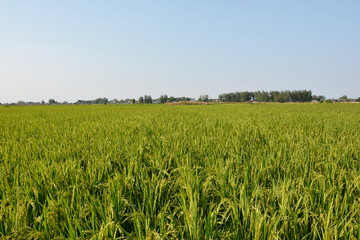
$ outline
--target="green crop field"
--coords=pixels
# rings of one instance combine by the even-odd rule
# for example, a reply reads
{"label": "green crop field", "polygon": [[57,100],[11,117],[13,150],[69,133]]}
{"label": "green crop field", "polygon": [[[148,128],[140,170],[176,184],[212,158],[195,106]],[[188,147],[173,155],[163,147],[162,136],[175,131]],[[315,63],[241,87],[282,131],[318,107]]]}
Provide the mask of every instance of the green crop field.
{"label": "green crop field", "polygon": [[219,104],[198,106],[138,105],[42,106],[22,106],[0,107],[0,238],[5,239],[360,239],[360,104]]}

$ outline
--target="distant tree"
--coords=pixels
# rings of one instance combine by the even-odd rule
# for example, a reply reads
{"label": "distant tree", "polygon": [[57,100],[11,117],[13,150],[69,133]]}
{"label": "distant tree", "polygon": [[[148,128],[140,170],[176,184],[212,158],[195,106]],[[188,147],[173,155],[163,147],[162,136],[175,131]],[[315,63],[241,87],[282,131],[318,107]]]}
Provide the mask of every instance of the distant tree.
{"label": "distant tree", "polygon": [[261,102],[268,102],[270,101],[270,97],[268,92],[264,91],[256,91],[258,92],[254,92],[254,97],[256,101]]}
{"label": "distant tree", "polygon": [[48,103],[51,104],[56,104],[56,101],[53,99],[49,99]]}
{"label": "distant tree", "polygon": [[330,99],[328,99],[324,102],[328,103],[332,103],[334,102]]}
{"label": "distant tree", "polygon": [[164,103],[168,101],[168,96],[166,95],[161,95],[159,99],[160,104],[161,103]]}
{"label": "distant tree", "polygon": [[149,103],[147,104],[152,103],[152,97],[149,95],[144,95],[144,99],[145,103]]}
{"label": "distant tree", "polygon": [[324,101],[326,99],[325,96],[321,95],[316,96],[318,95],[316,95],[313,95],[312,98],[312,100],[316,100],[320,102],[320,101]]}
{"label": "distant tree", "polygon": [[182,96],[184,97],[177,98],[178,103],[180,101],[190,101],[190,98],[188,97]]}
{"label": "distant tree", "polygon": [[203,101],[205,102],[209,102],[209,96],[206,94],[205,93]]}
{"label": "distant tree", "polygon": [[139,103],[144,103],[144,98],[145,97],[141,96],[139,98]]}
{"label": "distant tree", "polygon": [[270,97],[273,102],[283,102],[281,98],[280,91],[270,91]]}
{"label": "distant tree", "polygon": [[[291,91],[290,93],[290,97],[292,102],[311,102],[309,101],[314,100],[312,94],[311,90],[298,90],[294,91]],[[315,99],[318,100],[320,99]]]}
{"label": "distant tree", "polygon": [[347,95],[343,95],[343,96],[338,99],[346,100],[348,98]]}
{"label": "distant tree", "polygon": [[93,101],[91,100],[79,100],[74,104],[93,104]]}
{"label": "distant tree", "polygon": [[136,100],[135,102],[135,99],[131,99],[131,103],[134,104],[135,104]]}
{"label": "distant tree", "polygon": [[107,104],[108,103],[108,99],[105,97],[103,98],[98,98],[92,101],[93,104]]}
{"label": "distant tree", "polygon": [[44,99],[43,101],[42,99],[41,104],[44,105],[45,103]]}
{"label": "distant tree", "polygon": [[151,96],[149,95],[148,94],[147,101],[145,102],[150,103],[154,102],[153,101]]}
{"label": "distant tree", "polygon": [[288,91],[269,91],[271,92],[264,91],[250,92],[246,91],[242,92],[224,93],[219,95],[219,101],[224,102],[246,102],[254,100],[261,102],[310,102],[312,99],[312,92],[309,90],[302,90],[292,91],[286,90]]}
{"label": "distant tree", "polygon": [[344,95],[342,96],[337,100],[344,102],[342,101],[350,101],[350,99],[346,96],[348,95]]}
{"label": "distant tree", "polygon": [[209,97],[206,93],[205,95],[201,95],[198,100],[200,102],[209,102]]}
{"label": "distant tree", "polygon": [[251,100],[251,96],[250,92],[246,91],[245,92],[241,92],[240,95],[240,101],[243,102],[247,102]]}
{"label": "distant tree", "polygon": [[356,99],[355,100],[355,101],[360,102],[360,97]]}
{"label": "distant tree", "polygon": [[171,96],[169,98],[168,96],[167,102],[174,102],[175,101],[175,97]]}

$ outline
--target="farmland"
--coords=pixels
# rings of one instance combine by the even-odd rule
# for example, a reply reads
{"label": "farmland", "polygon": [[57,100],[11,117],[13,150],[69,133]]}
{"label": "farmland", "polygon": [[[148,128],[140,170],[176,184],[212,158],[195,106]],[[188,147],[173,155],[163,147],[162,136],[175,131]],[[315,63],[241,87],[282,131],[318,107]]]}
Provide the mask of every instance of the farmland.
{"label": "farmland", "polygon": [[360,104],[268,104],[224,104],[189,106],[151,105],[33,106],[0,107],[0,238],[9,239],[252,239],[360,239]]}

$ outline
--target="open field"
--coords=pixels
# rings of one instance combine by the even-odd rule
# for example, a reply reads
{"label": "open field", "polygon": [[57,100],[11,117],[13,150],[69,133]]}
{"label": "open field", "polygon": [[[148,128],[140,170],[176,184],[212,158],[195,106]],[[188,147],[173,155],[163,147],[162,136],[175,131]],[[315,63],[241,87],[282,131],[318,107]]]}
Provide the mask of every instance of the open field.
{"label": "open field", "polygon": [[9,239],[244,239],[360,239],[360,104],[217,104],[198,106],[129,105],[0,107],[0,238]]}

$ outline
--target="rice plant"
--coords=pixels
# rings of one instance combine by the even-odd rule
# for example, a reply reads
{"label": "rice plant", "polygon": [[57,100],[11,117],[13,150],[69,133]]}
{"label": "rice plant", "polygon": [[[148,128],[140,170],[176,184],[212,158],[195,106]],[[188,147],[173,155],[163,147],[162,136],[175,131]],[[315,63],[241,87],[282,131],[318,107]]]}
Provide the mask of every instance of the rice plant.
{"label": "rice plant", "polygon": [[134,105],[50,106],[0,107],[0,238],[5,239],[360,239],[360,104],[217,104],[210,105]]}

